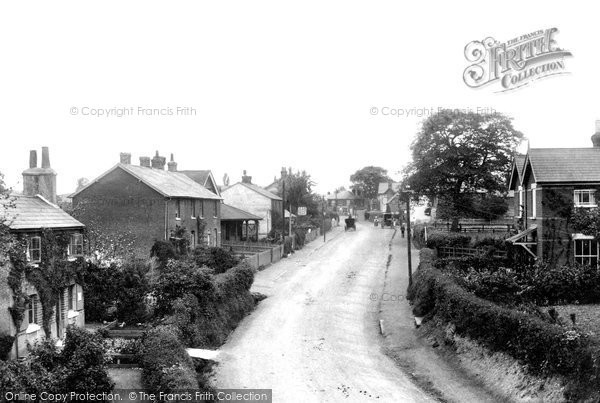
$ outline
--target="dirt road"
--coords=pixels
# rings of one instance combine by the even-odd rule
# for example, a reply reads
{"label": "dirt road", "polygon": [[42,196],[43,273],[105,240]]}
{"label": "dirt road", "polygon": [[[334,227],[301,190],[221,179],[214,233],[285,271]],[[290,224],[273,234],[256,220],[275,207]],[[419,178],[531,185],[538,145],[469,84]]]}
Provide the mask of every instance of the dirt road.
{"label": "dirt road", "polygon": [[246,318],[222,348],[221,362],[216,370],[214,382],[218,388],[273,388],[273,402],[302,402],[377,401],[381,402],[432,401],[431,397],[414,385],[404,373],[382,352],[378,316],[378,299],[382,291],[390,240],[394,231],[389,229],[382,230],[366,223],[359,223],[357,232],[339,232],[325,244],[319,238],[291,257],[257,274],[253,290],[266,294],[269,298],[261,302],[256,311]]}

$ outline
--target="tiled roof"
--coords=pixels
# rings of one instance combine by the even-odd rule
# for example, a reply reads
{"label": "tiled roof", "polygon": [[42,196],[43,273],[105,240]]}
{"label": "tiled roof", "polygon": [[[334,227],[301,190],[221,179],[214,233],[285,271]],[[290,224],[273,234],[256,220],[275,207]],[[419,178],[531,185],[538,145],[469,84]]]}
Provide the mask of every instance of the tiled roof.
{"label": "tiled roof", "polygon": [[11,230],[33,230],[45,228],[54,228],[58,229],[71,228],[84,228],[84,225],[72,217],[57,206],[49,202],[40,196],[11,195],[10,199],[3,199],[0,202],[0,218],[6,218],[6,224]]}
{"label": "tiled roof", "polygon": [[515,165],[516,165],[519,176],[520,177],[522,177],[523,173],[524,165],[526,159],[526,155],[520,154],[516,154],[514,158]]}
{"label": "tiled roof", "polygon": [[213,199],[220,200],[221,198],[183,173],[134,165],[120,163],[102,175],[87,186],[71,195],[71,198],[91,185],[92,187],[98,180],[114,170],[119,168],[135,177],[150,187],[166,197],[194,198],[203,199]]}
{"label": "tiled roof", "polygon": [[244,220],[261,220],[261,218],[257,216],[237,208],[223,203],[221,206],[221,221]]}
{"label": "tiled roof", "polygon": [[183,171],[177,171],[181,173],[182,173],[204,186],[206,182],[210,175],[211,171],[209,170],[185,170]]}
{"label": "tiled roof", "polygon": [[336,200],[334,199],[340,200],[355,199],[356,197],[353,193],[347,190],[343,190],[345,191],[338,192],[337,195],[333,193],[327,196],[328,201],[329,200]]}
{"label": "tiled roof", "polygon": [[[389,187],[389,183],[387,182],[380,182],[379,185],[378,190],[378,194],[382,194],[386,192],[387,191]],[[391,185],[393,193],[397,192],[400,188],[400,182],[392,182]]]}
{"label": "tiled roof", "polygon": [[[275,200],[282,200],[282,198],[264,189],[257,185],[251,183],[247,183],[239,182],[238,183],[227,188],[228,189],[236,185],[241,185],[246,187],[270,199]],[[225,189],[222,190],[225,191]]]}
{"label": "tiled roof", "polygon": [[527,157],[527,164],[531,165],[532,171],[536,182],[541,183],[549,182],[553,183],[570,182],[596,182],[600,183],[600,148],[594,147],[587,148],[530,148]]}

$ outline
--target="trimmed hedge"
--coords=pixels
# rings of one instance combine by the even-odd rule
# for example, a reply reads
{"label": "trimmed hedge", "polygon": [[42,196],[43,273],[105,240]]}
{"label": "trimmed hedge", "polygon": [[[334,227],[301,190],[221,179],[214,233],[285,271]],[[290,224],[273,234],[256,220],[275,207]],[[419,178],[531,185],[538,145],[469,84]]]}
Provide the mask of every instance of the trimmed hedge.
{"label": "trimmed hedge", "polygon": [[428,235],[428,239],[426,243],[427,248],[437,249],[437,248],[445,246],[452,247],[468,247],[471,242],[471,237],[460,233],[448,232],[434,232]]}
{"label": "trimmed hedge", "polygon": [[579,399],[600,390],[600,341],[572,329],[563,328],[559,325],[549,323],[526,313],[502,307],[474,295],[457,284],[449,275],[445,274],[425,262],[420,265],[407,294],[408,298],[414,305],[413,313],[417,316],[435,316],[454,325],[458,334],[470,337],[484,344],[493,351],[501,351],[507,353],[524,364],[534,373],[545,375],[561,375],[570,381],[566,393],[568,399]]}
{"label": "trimmed hedge", "polygon": [[192,360],[179,339],[178,331],[174,327],[168,326],[158,326],[145,333],[142,339],[138,360],[142,369],[142,379],[146,387],[152,392],[158,394],[159,392],[170,393],[180,389],[197,389],[198,385]]}

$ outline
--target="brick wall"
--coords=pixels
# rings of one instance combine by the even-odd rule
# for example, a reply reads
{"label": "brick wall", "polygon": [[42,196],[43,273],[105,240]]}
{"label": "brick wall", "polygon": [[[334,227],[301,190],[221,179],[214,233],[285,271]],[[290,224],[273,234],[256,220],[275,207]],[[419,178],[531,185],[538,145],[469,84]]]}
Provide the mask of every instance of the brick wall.
{"label": "brick wall", "polygon": [[[190,239],[190,244],[192,247],[200,245],[220,246],[221,239],[220,206],[220,200],[181,199],[171,199],[166,202],[166,207],[168,234],[178,226],[185,228]],[[200,228],[204,223],[204,232],[200,235]],[[176,213],[179,208],[179,219]],[[195,238],[195,245],[192,244]]]}

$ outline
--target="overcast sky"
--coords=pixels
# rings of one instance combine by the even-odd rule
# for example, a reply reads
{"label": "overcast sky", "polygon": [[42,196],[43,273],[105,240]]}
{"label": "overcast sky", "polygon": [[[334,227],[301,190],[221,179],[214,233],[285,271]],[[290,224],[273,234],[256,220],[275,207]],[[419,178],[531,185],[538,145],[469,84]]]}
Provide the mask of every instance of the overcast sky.
{"label": "overcast sky", "polygon": [[[395,174],[410,160],[408,147],[423,118],[371,115],[371,108],[493,108],[514,117],[514,125],[530,139],[532,147],[589,147],[595,120],[600,118],[598,103],[600,53],[598,49],[598,11],[594,3],[536,2],[484,2],[316,1],[234,1],[205,2],[105,1],[3,2],[0,7],[0,169],[8,184],[21,191],[21,171],[27,167],[29,150],[49,146],[52,166],[58,173],[58,193],[73,192],[78,177],[94,178],[117,163],[121,151],[131,152],[136,164],[139,156],[174,153],[180,169],[211,169],[220,184],[225,172],[236,182],[245,168],[257,184],[268,185],[284,166],[307,170],[318,184],[317,191],[327,191],[349,183],[349,176],[364,165],[379,165]],[[496,94],[492,88],[471,89],[462,81],[463,71],[468,66],[463,49],[468,42],[491,36],[502,42],[535,30],[557,27],[556,44],[574,54],[564,62],[570,74],[544,79],[516,91]],[[119,117],[83,116],[94,108],[133,108],[133,115]],[[139,108],[172,108],[174,116],[139,116]],[[195,116],[176,115],[177,107],[195,108]]]}

